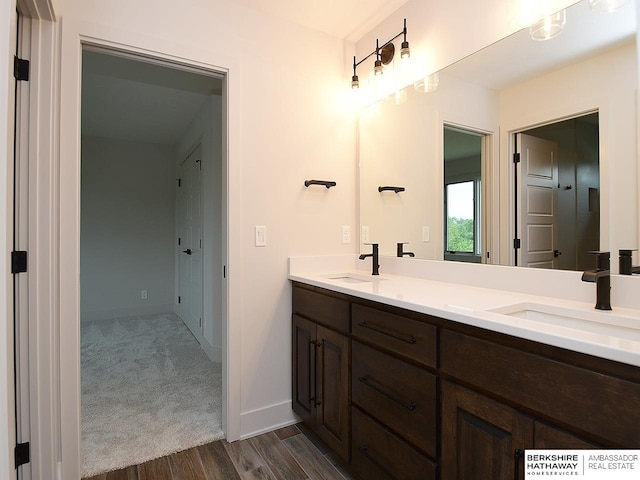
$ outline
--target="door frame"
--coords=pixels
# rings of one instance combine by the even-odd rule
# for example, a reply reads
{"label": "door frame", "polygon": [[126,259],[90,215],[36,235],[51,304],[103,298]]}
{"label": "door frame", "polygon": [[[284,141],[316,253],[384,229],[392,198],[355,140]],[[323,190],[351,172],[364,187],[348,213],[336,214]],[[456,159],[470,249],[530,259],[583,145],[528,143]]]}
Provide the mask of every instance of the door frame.
{"label": "door frame", "polygon": [[[59,430],[56,342],[57,336],[56,324],[55,269],[56,226],[51,215],[54,207],[53,188],[54,163],[57,158],[56,146],[57,106],[57,24],[52,2],[48,0],[11,0],[3,3],[0,30],[5,30],[8,21],[13,43],[16,38],[15,24],[17,7],[21,13],[23,27],[20,32],[21,56],[31,62],[29,80],[21,85],[21,120],[14,126],[13,115],[4,116],[4,112],[13,112],[13,106],[6,106],[4,92],[0,100],[1,129],[7,132],[7,150],[0,154],[1,171],[0,179],[6,186],[6,208],[0,216],[7,229],[0,242],[5,248],[0,266],[2,287],[6,293],[6,316],[0,320],[0,326],[6,334],[0,344],[0,421],[0,478],[59,478],[58,470],[60,445]],[[13,234],[12,213],[14,209],[13,162],[7,162],[13,155],[13,134],[16,125],[20,145],[17,167],[27,177],[20,187],[20,222],[26,229],[21,234],[19,248],[28,250],[28,272],[19,280],[28,287],[20,292],[19,328],[29,333],[19,341],[24,350],[17,366],[14,362],[13,342],[16,334],[12,323],[3,323],[14,316],[9,259]],[[21,440],[30,442],[30,463],[16,471],[12,452],[16,441],[16,420],[14,379],[4,375],[15,368],[22,374],[19,381],[28,387],[28,394],[21,398],[19,408],[24,414],[21,424]],[[15,43],[7,58],[12,63]],[[7,76],[0,81],[3,93]]]}
{"label": "door frame", "polygon": [[46,285],[54,295],[53,323],[55,330],[52,358],[57,360],[53,383],[56,390],[55,404],[59,413],[54,437],[58,462],[55,478],[81,478],[80,399],[80,188],[80,129],[82,49],[87,46],[110,50],[156,62],[223,76],[222,107],[223,114],[222,155],[222,224],[227,227],[222,239],[223,264],[226,268],[226,277],[223,281],[223,320],[222,325],[223,347],[223,428],[229,441],[237,440],[240,436],[241,375],[240,360],[240,323],[228,320],[239,317],[241,274],[233,269],[240,264],[240,223],[241,213],[240,162],[235,159],[239,151],[239,115],[241,67],[238,60],[223,54],[194,49],[167,39],[150,38],[136,32],[83,22],[70,17],[65,19],[57,45],[61,68],[55,72],[59,75],[57,111],[51,118],[59,117],[59,143],[51,142],[57,147],[53,165],[54,177],[49,194],[35,199],[34,210],[51,212],[50,222],[55,234],[51,236],[51,254],[53,261],[53,275]]}
{"label": "door frame", "polygon": [[[482,263],[491,264],[498,264],[500,259],[499,210],[500,200],[499,196],[498,181],[499,166],[497,157],[499,136],[499,127],[496,119],[489,119],[474,112],[459,112],[437,111],[436,128],[435,156],[438,160],[434,175],[438,182],[437,187],[441,206],[444,206],[445,197],[444,176],[444,128],[450,128],[470,132],[482,136],[482,207],[483,222],[482,231]],[[444,234],[436,236],[438,258],[444,259],[446,247],[444,243]],[[437,226],[445,226],[445,217],[444,208],[438,208]],[[487,252],[491,253],[487,259]]]}
{"label": "door frame", "polygon": [[[521,220],[520,204],[516,200],[519,196],[518,176],[519,164],[514,163],[513,158],[518,150],[517,141],[517,135],[536,128],[576,118],[595,113],[599,114],[599,165],[600,187],[600,250],[608,250],[610,241],[609,231],[609,161],[608,156],[604,156],[610,135],[609,128],[609,113],[608,102],[604,102],[599,106],[594,106],[580,110],[576,110],[571,113],[565,113],[557,117],[550,117],[542,118],[538,115],[538,121],[507,129],[507,135],[506,142],[501,147],[505,147],[503,168],[506,164],[508,171],[506,183],[502,183],[501,191],[507,190],[504,186],[508,184],[508,202],[503,202],[502,207],[508,206],[508,219],[503,224],[508,226],[508,236],[503,235],[501,241],[505,245],[502,251],[508,253],[508,261],[505,265],[515,266],[519,256],[514,246],[514,239],[518,237],[518,230]],[[501,211],[501,218],[504,218],[506,208]],[[503,175],[500,181],[505,182]]]}
{"label": "door frame", "polygon": [[[480,233],[480,263],[487,264],[492,263],[493,242],[490,237],[492,212],[491,191],[491,175],[493,159],[493,152],[494,136],[493,132],[487,131],[477,128],[466,126],[456,125],[449,122],[444,122],[442,128],[442,194],[443,216],[442,223],[444,234],[442,239],[443,249],[443,254],[442,258],[445,259],[447,254],[447,247],[445,239],[447,234],[446,193],[446,188],[444,174],[445,167],[444,150],[444,132],[446,129],[480,137],[481,139],[480,153],[481,159],[481,174],[480,178],[481,182],[480,196],[481,205],[480,210],[481,224]],[[475,221],[474,222],[474,235],[478,233]],[[497,257],[497,252],[493,257]]]}
{"label": "door frame", "polygon": [[513,266],[515,262],[515,251],[512,246],[516,234],[515,217],[516,213],[514,204],[515,192],[514,178],[516,166],[513,161],[513,156],[516,151],[515,135],[529,129],[595,112],[599,113],[600,205],[600,249],[609,251],[611,244],[610,213],[611,157],[608,153],[611,149],[611,139],[613,135],[611,128],[613,118],[611,100],[605,96],[591,98],[563,98],[561,102],[547,102],[537,105],[536,109],[518,110],[518,115],[504,119],[500,129],[500,147],[499,154],[500,162],[499,183],[500,197],[507,200],[500,202],[499,211],[500,224],[504,227],[500,239],[500,264]]}

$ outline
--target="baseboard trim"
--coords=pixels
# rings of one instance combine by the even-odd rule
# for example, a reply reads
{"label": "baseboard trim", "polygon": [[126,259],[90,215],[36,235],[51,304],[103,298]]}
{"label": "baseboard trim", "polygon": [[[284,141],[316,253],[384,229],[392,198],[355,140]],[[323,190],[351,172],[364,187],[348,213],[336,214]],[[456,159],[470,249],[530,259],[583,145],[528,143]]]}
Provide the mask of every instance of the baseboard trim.
{"label": "baseboard trim", "polygon": [[222,363],[222,348],[218,346],[215,346],[209,343],[207,339],[203,338],[202,341],[201,346],[203,350],[211,361],[215,363]]}
{"label": "baseboard trim", "polygon": [[164,304],[162,305],[137,307],[121,308],[102,311],[85,311],[81,312],[81,322],[85,322],[118,318],[143,315],[153,315],[174,312],[174,304]]}
{"label": "baseboard trim", "polygon": [[297,423],[300,421],[291,408],[291,399],[287,401],[247,412],[242,413],[240,421],[241,427],[240,440],[246,439]]}

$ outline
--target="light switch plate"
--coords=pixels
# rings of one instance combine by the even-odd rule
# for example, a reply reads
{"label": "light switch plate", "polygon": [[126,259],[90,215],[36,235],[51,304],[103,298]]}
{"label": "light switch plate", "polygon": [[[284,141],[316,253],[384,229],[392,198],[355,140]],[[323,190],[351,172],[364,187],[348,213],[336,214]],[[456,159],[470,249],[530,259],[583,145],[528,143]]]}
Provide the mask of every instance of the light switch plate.
{"label": "light switch plate", "polygon": [[351,237],[350,226],[342,226],[342,244],[347,244],[351,243]]}
{"label": "light switch plate", "polygon": [[255,229],[255,246],[258,247],[263,247],[267,245],[267,235],[266,226],[256,226]]}
{"label": "light switch plate", "polygon": [[361,229],[361,243],[370,243],[369,238],[369,227],[367,226],[362,226]]}

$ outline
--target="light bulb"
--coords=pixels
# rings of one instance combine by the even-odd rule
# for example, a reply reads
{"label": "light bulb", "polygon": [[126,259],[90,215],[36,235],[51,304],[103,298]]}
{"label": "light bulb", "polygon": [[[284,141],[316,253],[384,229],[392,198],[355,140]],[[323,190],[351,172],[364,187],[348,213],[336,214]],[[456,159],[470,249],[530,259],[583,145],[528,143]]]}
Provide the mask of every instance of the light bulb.
{"label": "light bulb", "polygon": [[352,81],[351,85],[352,89],[359,89],[359,80],[357,75],[353,75],[352,77]]}
{"label": "light bulb", "polygon": [[405,60],[410,58],[410,52],[409,43],[405,41],[403,42],[402,42],[400,51],[401,59]]}
{"label": "light bulb", "polygon": [[382,62],[381,60],[376,60],[374,66],[374,73],[376,76],[381,75],[382,75],[384,71],[383,67]]}
{"label": "light bulb", "polygon": [[563,30],[566,23],[566,10],[562,10],[560,11],[545,17],[530,26],[530,32],[531,38],[537,41],[543,41],[551,39],[559,35]]}
{"label": "light bulb", "polygon": [[407,102],[408,96],[406,89],[401,89],[403,90],[397,91],[395,92],[393,98],[395,105],[399,105]]}
{"label": "light bulb", "polygon": [[590,6],[592,11],[600,13],[607,13],[612,12],[616,10],[629,3],[629,0],[590,0]]}
{"label": "light bulb", "polygon": [[419,80],[414,83],[414,89],[421,93],[430,93],[436,91],[439,85],[439,73],[435,72]]}

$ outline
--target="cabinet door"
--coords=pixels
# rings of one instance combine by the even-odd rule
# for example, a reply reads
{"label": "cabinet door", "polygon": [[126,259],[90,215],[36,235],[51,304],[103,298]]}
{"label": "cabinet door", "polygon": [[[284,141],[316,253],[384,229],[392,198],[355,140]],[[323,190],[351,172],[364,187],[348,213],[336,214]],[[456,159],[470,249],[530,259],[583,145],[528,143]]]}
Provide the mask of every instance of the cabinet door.
{"label": "cabinet door", "polygon": [[349,435],[349,360],[350,356],[348,338],[331,330],[318,326],[317,335],[319,346],[317,354],[317,393],[316,432],[330,447],[344,459],[348,460],[350,448]]}
{"label": "cabinet door", "polygon": [[452,383],[444,382],[442,396],[442,478],[449,480],[513,480],[515,466],[514,453],[516,449],[530,448],[533,444],[533,420],[517,411],[509,407]]}
{"label": "cabinet door", "polygon": [[315,426],[316,376],[316,324],[297,315],[293,315],[292,328],[292,408],[302,419],[306,423],[312,427]]}
{"label": "cabinet door", "polygon": [[539,449],[596,449],[601,447],[557,428],[547,425],[536,420],[535,425],[535,431],[534,448]]}

